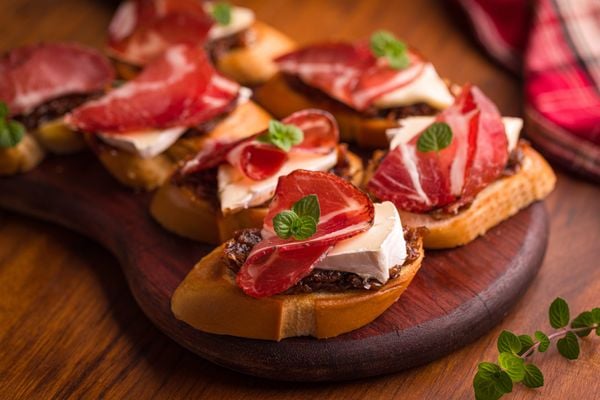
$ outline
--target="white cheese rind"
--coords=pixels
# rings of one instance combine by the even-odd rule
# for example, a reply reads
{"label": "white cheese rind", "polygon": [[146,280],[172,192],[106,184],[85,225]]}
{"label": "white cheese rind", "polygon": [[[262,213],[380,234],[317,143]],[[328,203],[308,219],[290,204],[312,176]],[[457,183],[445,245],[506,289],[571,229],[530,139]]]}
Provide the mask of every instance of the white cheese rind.
{"label": "white cheese rind", "polygon": [[[402,143],[407,143],[435,121],[435,116],[417,116],[415,117],[410,117],[399,120],[400,125],[398,128],[388,129],[386,133],[390,142],[390,149],[393,149]],[[509,152],[515,149],[523,126],[523,121],[521,118],[513,117],[502,117],[502,121],[504,125],[508,143],[508,150]]]}
{"label": "white cheese rind", "polygon": [[374,204],[375,208],[374,224],[369,230],[353,237],[337,243],[324,259],[317,264],[314,268],[354,273],[365,279],[375,279],[383,284],[389,280],[389,270],[398,265],[402,265],[407,257],[406,244],[399,214],[392,202],[386,202]]}
{"label": "white cheese rind", "polygon": [[187,128],[183,127],[176,127],[163,130],[152,130],[117,134],[99,133],[98,136],[101,140],[110,145],[125,151],[138,155],[143,158],[151,158],[163,152],[168,148],[183,135]]}
{"label": "white cheese rind", "polygon": [[[236,34],[250,27],[254,24],[255,18],[254,12],[250,9],[243,7],[231,6],[231,20],[229,24],[224,26],[217,23],[212,26],[208,34],[209,39],[215,40]],[[205,3],[204,8],[209,15],[212,11],[213,3]]]}
{"label": "white cheese rind", "polygon": [[264,180],[258,181],[252,180],[244,175],[238,168],[228,164],[222,164],[218,170],[218,188],[221,205],[221,211],[225,214],[231,213],[263,204],[273,197],[278,181],[279,177],[286,175],[298,169],[303,169],[313,171],[326,171],[334,167],[337,162],[337,152],[335,150],[327,154],[318,154],[307,152],[294,151],[289,153],[289,158],[279,171],[273,176]]}
{"label": "white cheese rind", "polygon": [[454,102],[454,98],[445,82],[440,77],[434,67],[431,63],[427,63],[424,67],[423,71],[419,77],[409,84],[399,88],[380,97],[374,101],[374,106],[379,109],[406,106],[423,102],[437,109],[445,109]]}

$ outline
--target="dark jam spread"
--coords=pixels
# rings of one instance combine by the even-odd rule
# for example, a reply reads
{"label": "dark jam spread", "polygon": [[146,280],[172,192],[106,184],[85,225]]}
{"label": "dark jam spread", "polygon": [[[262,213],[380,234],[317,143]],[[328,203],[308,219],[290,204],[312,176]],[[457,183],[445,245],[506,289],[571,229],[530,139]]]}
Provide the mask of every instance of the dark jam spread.
{"label": "dark jam spread", "polygon": [[90,94],[73,94],[59,97],[48,101],[38,106],[32,111],[26,115],[23,115],[16,117],[29,131],[37,129],[40,124],[59,118],[87,101],[100,96],[100,92],[96,93]]}
{"label": "dark jam spread", "polygon": [[[284,293],[289,294],[308,293],[320,291],[325,292],[340,292],[357,289],[364,290],[376,290],[383,284],[373,279],[365,279],[354,273],[314,269],[313,271]],[[225,243],[223,255],[223,260],[231,271],[236,275],[254,246],[261,241],[261,234],[259,229],[245,229],[235,233],[234,237]],[[390,280],[398,277],[403,267],[412,263],[419,257],[419,240],[423,233],[421,229],[404,228],[404,235],[406,243],[407,257],[403,265],[394,266],[390,271]]]}
{"label": "dark jam spread", "polygon": [[207,42],[206,49],[211,56],[213,63],[216,63],[218,59],[228,52],[234,49],[246,47],[256,41],[256,33],[253,29],[249,28],[233,34]]}
{"label": "dark jam spread", "polygon": [[380,109],[373,107],[361,112],[357,111],[345,104],[331,97],[322,91],[306,84],[297,77],[286,74],[284,78],[289,86],[294,90],[307,96],[317,105],[323,105],[324,108],[332,110],[334,112],[339,111],[343,111],[362,115],[368,118],[379,118],[388,119],[394,121],[398,119],[413,116],[424,116],[433,115],[439,111],[425,103],[417,103],[412,105]]}

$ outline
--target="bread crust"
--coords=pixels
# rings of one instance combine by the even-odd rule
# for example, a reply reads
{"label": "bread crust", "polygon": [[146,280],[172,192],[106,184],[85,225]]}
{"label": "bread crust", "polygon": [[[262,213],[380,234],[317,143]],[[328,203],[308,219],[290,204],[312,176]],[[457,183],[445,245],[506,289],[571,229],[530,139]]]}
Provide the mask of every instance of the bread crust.
{"label": "bread crust", "polygon": [[[150,207],[150,211],[155,220],[166,229],[179,235],[197,241],[213,244],[219,244],[233,237],[234,232],[240,229],[253,228],[260,228],[267,213],[267,207],[253,207],[234,213],[223,215],[217,206],[207,199],[200,198],[187,187],[177,185],[169,180],[158,189],[153,198]],[[351,182],[357,186],[363,181],[363,172],[362,159],[349,151],[347,154],[350,165]]]}
{"label": "bread crust", "polygon": [[[519,145],[524,155],[519,171],[511,176],[501,178],[492,183],[480,192],[470,206],[456,215],[437,219],[426,213],[415,213],[399,210],[403,224],[410,227],[425,227],[429,230],[424,239],[424,246],[428,249],[444,249],[465,245],[506,219],[514,215],[519,211],[534,202],[545,198],[554,188],[556,181],[556,177],[552,169],[541,155],[530,146],[521,141]],[[371,167],[365,175],[364,188],[374,172]]]}
{"label": "bread crust", "polygon": [[42,123],[33,133],[39,143],[51,153],[62,155],[76,153],[85,149],[86,145],[84,135],[79,132],[75,132],[64,123],[62,117],[54,120]]}
{"label": "bread crust", "polygon": [[340,293],[318,292],[305,294],[281,295],[258,299],[245,295],[235,283],[235,277],[222,260],[223,245],[218,247],[200,261],[190,272],[174,292],[171,303],[172,311],[177,318],[204,332],[237,336],[255,339],[272,340],[278,341],[287,337],[302,336],[312,336],[318,338],[330,338],[357,329],[373,321],[395,302],[409,285],[421,265],[424,254],[421,240],[418,241],[419,255],[416,260],[402,268],[399,277],[389,281],[378,290],[352,290]]}
{"label": "bread crust", "polygon": [[0,148],[0,176],[8,176],[26,172],[34,168],[44,159],[45,153],[43,148],[31,134],[26,133],[21,140],[15,147],[7,148]]}
{"label": "bread crust", "polygon": [[237,107],[217,124],[212,130],[200,136],[180,139],[164,152],[151,158],[143,158],[135,154],[127,152],[105,144],[93,135],[88,135],[88,141],[104,166],[117,180],[126,186],[136,189],[151,191],[162,185],[174,171],[177,166],[178,162],[197,153],[204,146],[206,142],[214,139],[233,140],[242,138],[267,128],[271,117],[268,113],[255,103],[250,100]]}
{"label": "bread crust", "polygon": [[337,121],[340,131],[342,141],[355,142],[362,148],[385,148],[389,145],[385,130],[397,127],[397,121],[384,118],[368,118],[360,113],[350,109],[331,100],[316,98],[295,90],[288,84],[283,75],[279,73],[260,86],[255,89],[254,97],[257,102],[276,117],[280,119],[302,109],[313,108],[323,109],[333,114]]}
{"label": "bread crust", "polygon": [[252,29],[255,39],[252,43],[244,47],[234,48],[227,52],[216,60],[217,69],[226,76],[242,84],[252,86],[265,82],[275,74],[278,69],[273,60],[277,57],[291,51],[296,47],[296,43],[290,38],[278,30],[260,21],[256,21],[249,29]]}

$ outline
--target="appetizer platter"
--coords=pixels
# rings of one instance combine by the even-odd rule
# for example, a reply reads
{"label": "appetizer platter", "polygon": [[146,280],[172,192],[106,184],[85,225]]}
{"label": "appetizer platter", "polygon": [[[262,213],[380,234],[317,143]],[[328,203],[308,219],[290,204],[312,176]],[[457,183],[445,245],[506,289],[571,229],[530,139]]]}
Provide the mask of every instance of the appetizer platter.
{"label": "appetizer platter", "polygon": [[249,374],[282,380],[339,380],[388,373],[428,362],[474,340],[500,320],[521,295],[540,267],[547,243],[548,225],[542,200],[553,190],[556,177],[546,161],[521,137],[522,119],[502,116],[490,98],[473,84],[455,85],[440,77],[432,64],[389,32],[379,31],[363,42],[313,44],[296,50],[293,41],[254,19],[252,10],[196,0],[126,1],[119,6],[108,30],[107,55],[73,44],[43,44],[8,50],[0,60],[5,79],[0,86],[0,206],[57,222],[99,241],[119,258],[134,296],[145,314],[171,338],[210,361]]}

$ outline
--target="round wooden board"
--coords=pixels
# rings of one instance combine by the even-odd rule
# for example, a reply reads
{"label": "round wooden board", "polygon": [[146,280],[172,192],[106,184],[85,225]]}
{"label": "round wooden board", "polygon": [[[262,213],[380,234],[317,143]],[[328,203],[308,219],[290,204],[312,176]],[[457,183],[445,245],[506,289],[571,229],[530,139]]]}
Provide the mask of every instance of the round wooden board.
{"label": "round wooden board", "polygon": [[456,250],[427,252],[423,266],[411,285],[397,303],[372,323],[358,330],[330,339],[296,338],[275,342],[255,340],[202,333],[175,319],[170,310],[170,299],[174,290],[194,264],[212,248],[174,236],[165,231],[153,221],[148,212],[149,194],[132,192],[116,183],[88,153],[75,156],[48,159],[33,172],[15,177],[0,178],[0,206],[55,222],[84,234],[99,242],[116,255],[120,261],[135,299],[149,319],[171,338],[207,360],[244,373],[272,379],[300,381],[343,380],[395,372],[431,361],[473,341],[500,321],[529,285],[541,264],[548,240],[548,218],[543,204],[537,202],[468,245]]}

